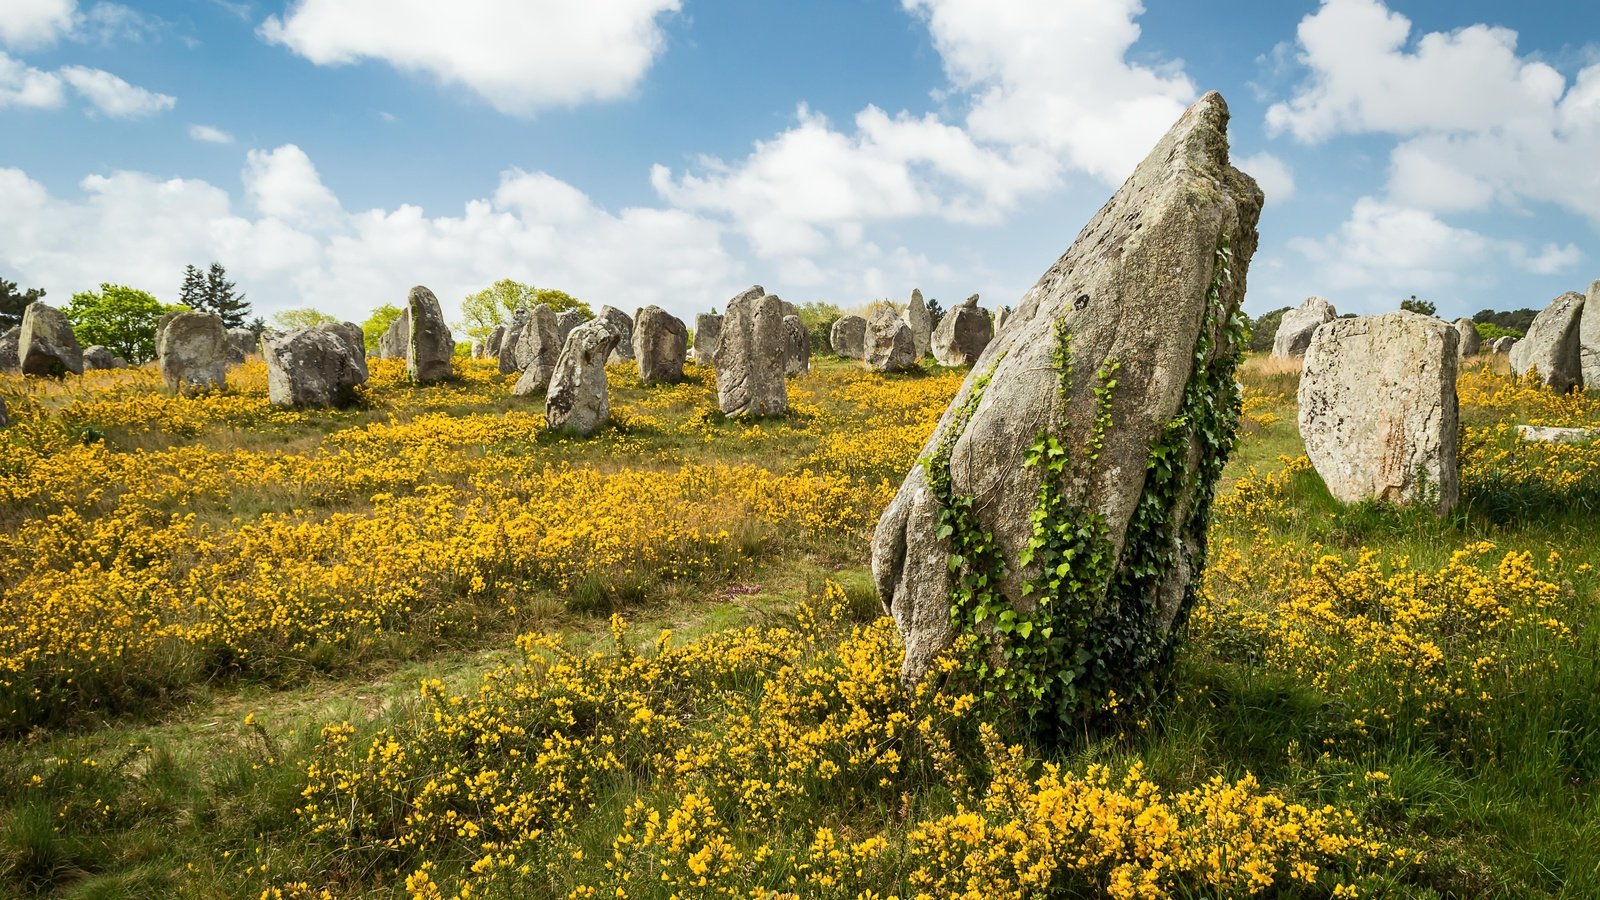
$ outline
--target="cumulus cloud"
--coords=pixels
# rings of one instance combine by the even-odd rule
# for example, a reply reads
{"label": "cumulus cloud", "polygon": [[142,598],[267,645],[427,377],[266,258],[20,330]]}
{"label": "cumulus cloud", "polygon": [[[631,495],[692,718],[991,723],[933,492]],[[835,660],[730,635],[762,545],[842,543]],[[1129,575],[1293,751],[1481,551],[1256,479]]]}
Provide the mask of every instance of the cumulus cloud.
{"label": "cumulus cloud", "polygon": [[15,107],[42,109],[60,108],[66,100],[62,80],[58,74],[36,69],[0,51],[0,108]]}
{"label": "cumulus cloud", "polygon": [[189,128],[189,134],[192,139],[206,143],[223,144],[231,144],[234,140],[232,135],[214,126],[199,124],[191,124]]}
{"label": "cumulus cloud", "polygon": [[1275,204],[1284,202],[1293,196],[1296,186],[1291,168],[1280,158],[1270,153],[1263,152],[1248,156],[1238,157],[1232,161],[1235,166],[1253,177],[1263,189],[1268,204]]}
{"label": "cumulus cloud", "polygon": [[171,108],[177,101],[172,96],[151,91],[131,84],[119,77],[103,70],[79,66],[68,66],[59,70],[59,76],[98,111],[113,118],[136,118],[149,116]]}
{"label": "cumulus cloud", "polygon": [[0,6],[0,44],[22,49],[48,45],[70,32],[74,25],[76,14],[76,0],[8,0]]}
{"label": "cumulus cloud", "polygon": [[528,116],[542,108],[618,98],[630,93],[665,46],[660,20],[681,7],[681,0],[607,0],[604,4],[574,0],[458,0],[449,4],[428,0],[298,0],[282,17],[270,16],[258,31],[266,40],[283,45],[318,65],[348,64],[366,59],[382,61],[405,71],[430,75],[443,83],[466,87],[504,113]]}
{"label": "cumulus cloud", "polygon": [[202,180],[157,178],[137,171],[88,176],[80,184],[81,196],[56,196],[19,169],[0,169],[0,191],[9,201],[0,211],[0,267],[61,297],[106,280],[136,285],[170,299],[186,264],[211,258],[224,261],[262,312],[309,305],[358,322],[378,303],[398,301],[414,283],[428,284],[448,303],[503,276],[561,288],[587,300],[628,308],[655,303],[684,316],[724,302],[744,285],[745,274],[723,247],[723,226],[683,210],[649,208],[602,209],[576,188],[542,172],[505,171],[490,197],[468,201],[456,215],[429,215],[415,205],[347,212],[299,147],[287,145],[247,155],[240,198]]}

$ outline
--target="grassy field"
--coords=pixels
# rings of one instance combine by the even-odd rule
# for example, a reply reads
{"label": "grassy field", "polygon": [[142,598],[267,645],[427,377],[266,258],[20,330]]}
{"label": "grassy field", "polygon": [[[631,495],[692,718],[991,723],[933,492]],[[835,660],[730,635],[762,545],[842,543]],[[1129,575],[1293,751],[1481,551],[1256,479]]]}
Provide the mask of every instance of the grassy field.
{"label": "grassy field", "polygon": [[1050,748],[1025,744],[955,679],[905,695],[898,686],[898,638],[880,615],[865,563],[871,528],[965,374],[942,371],[884,378],[829,359],[790,384],[794,414],[779,423],[739,424],[714,415],[714,383],[701,368],[682,386],[644,388],[628,369],[612,367],[614,428],[587,442],[545,435],[541,407],[513,397],[491,363],[468,363],[456,384],[414,389],[395,361],[376,361],[362,407],[347,412],[272,410],[259,363],[235,370],[228,393],[192,400],[164,396],[153,371],[101,372],[59,383],[0,377],[12,418],[0,458],[0,895],[76,897],[1261,896],[1600,897],[1600,606],[1596,605],[1600,447],[1519,445],[1514,424],[1600,424],[1600,398],[1550,395],[1485,361],[1462,374],[1463,507],[1451,518],[1333,502],[1304,460],[1294,420],[1295,368],[1249,359],[1241,442],[1219,492],[1201,606],[1162,702]]}

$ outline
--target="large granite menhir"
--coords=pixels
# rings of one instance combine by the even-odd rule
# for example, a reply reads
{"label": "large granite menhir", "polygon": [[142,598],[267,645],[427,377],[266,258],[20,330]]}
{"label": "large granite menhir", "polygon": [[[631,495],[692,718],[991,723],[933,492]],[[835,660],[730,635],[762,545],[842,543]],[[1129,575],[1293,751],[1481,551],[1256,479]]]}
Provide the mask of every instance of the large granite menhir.
{"label": "large granite menhir", "polygon": [[27,375],[59,377],[69,373],[82,375],[83,369],[82,351],[71,326],[64,314],[39,300],[25,306],[19,334],[18,355],[22,374]]}
{"label": "large granite menhir", "polygon": [[1584,387],[1580,332],[1581,317],[1585,306],[1585,296],[1576,292],[1565,292],[1536,315],[1525,336],[1512,347],[1509,358],[1512,370],[1521,377],[1533,372],[1546,385],[1554,391],[1561,393]]}
{"label": "large granite menhir", "polygon": [[757,284],[731,300],[727,307],[714,357],[717,379],[719,407],[725,415],[737,417],[783,416],[789,410],[785,378],[787,347],[782,301]]}
{"label": "large granite menhir", "polygon": [[446,323],[438,300],[431,290],[419,284],[409,292],[407,311],[410,330],[406,356],[408,377],[414,382],[421,384],[443,381],[452,377],[455,342],[449,327]]}
{"label": "large granite menhir", "polygon": [[646,384],[675,383],[682,381],[688,346],[688,330],[683,321],[657,306],[651,305],[638,310],[633,321],[633,351],[641,381]]}
{"label": "large granite menhir", "polygon": [[160,332],[156,349],[160,371],[169,390],[183,394],[195,394],[214,389],[224,389],[232,350],[232,342],[222,319],[214,315],[196,312],[182,312],[173,317]]}
{"label": "large granite menhir", "polygon": [[[1049,512],[1041,527],[1086,525],[1108,569],[1097,572],[1082,560],[1061,562],[1084,583],[1078,596],[1058,601],[1093,613],[1087,627],[1119,639],[1098,645],[1094,672],[1081,671],[1080,685],[1111,671],[1135,679],[1164,663],[1193,602],[1204,563],[1204,535],[1213,485],[1232,446],[1209,446],[1200,429],[1209,416],[1214,433],[1226,433],[1237,420],[1237,351],[1229,325],[1241,303],[1264,196],[1253,180],[1228,164],[1227,108],[1219,94],[1209,93],[1186,112],[1031,290],[1016,304],[1003,332],[986,347],[876,527],[871,562],[881,600],[905,639],[904,677],[918,680],[959,634],[952,617],[957,577],[975,573],[969,560],[951,571],[952,542],[941,534],[941,509],[965,497],[963,535],[988,534],[1004,566],[991,585],[1022,621],[1039,615],[1036,595],[1024,595],[1024,584],[1044,584],[1040,559],[1024,562],[1037,508]],[[1053,481],[1060,504],[1041,507],[1042,466],[1023,464],[1029,448],[1044,435],[1068,449],[1067,469]],[[1058,675],[1078,668],[1073,647],[1064,658],[1041,661],[1050,673],[1039,682],[1061,691]],[[1055,360],[1064,352],[1071,366],[1064,372]],[[1081,452],[1099,442],[1097,455]]]}
{"label": "large granite menhir", "polygon": [[350,405],[358,399],[356,388],[368,379],[359,327],[340,322],[282,333],[268,333],[262,340],[263,357],[267,367],[269,400],[273,405],[304,407],[329,406],[341,407]]}
{"label": "large granite menhir", "polygon": [[609,398],[605,364],[622,336],[605,316],[601,316],[575,328],[570,334],[559,356],[546,393],[546,414],[548,427],[554,431],[571,433],[583,437],[590,437],[609,421]]}
{"label": "large granite menhir", "polygon": [[1315,332],[1320,326],[1337,318],[1336,308],[1327,300],[1319,296],[1310,296],[1299,306],[1284,312],[1275,336],[1271,356],[1278,358],[1298,358],[1304,356]]}

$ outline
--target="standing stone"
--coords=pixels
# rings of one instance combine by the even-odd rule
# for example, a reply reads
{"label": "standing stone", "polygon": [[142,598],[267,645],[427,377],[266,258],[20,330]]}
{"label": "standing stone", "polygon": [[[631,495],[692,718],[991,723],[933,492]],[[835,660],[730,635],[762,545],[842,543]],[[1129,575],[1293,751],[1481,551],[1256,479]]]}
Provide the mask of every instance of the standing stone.
{"label": "standing stone", "polygon": [[472,341],[470,347],[470,358],[477,360],[485,358],[485,343],[482,341]]}
{"label": "standing stone", "polygon": [[20,355],[19,350],[21,330],[20,326],[15,326],[0,334],[0,373],[11,374],[20,370]]}
{"label": "standing stone", "polygon": [[407,346],[407,375],[415,383],[430,383],[449,379],[453,373],[452,361],[455,343],[436,297],[428,288],[418,285],[409,293],[407,310],[410,321],[410,334]]}
{"label": "standing stone", "polygon": [[632,342],[634,323],[625,312],[605,304],[597,317],[604,319],[620,336],[620,340],[613,349],[610,363],[633,360]]}
{"label": "standing stone", "polygon": [[1310,296],[1299,306],[1284,312],[1274,339],[1271,355],[1276,358],[1296,358],[1304,356],[1314,333],[1321,325],[1337,318],[1336,308],[1327,300],[1319,296]]}
{"label": "standing stone", "polygon": [[503,325],[497,325],[491,331],[484,343],[485,358],[493,358],[498,360],[507,328]]}
{"label": "standing stone", "polygon": [[798,315],[786,315],[783,319],[785,346],[785,374],[789,376],[805,374],[809,372],[810,358],[810,344],[808,332]]}
{"label": "standing stone", "polygon": [[789,410],[785,377],[786,340],[780,299],[756,285],[731,300],[727,308],[714,357],[717,378],[719,407],[725,415],[753,417],[783,415]]}
{"label": "standing stone", "polygon": [[1569,291],[1557,298],[1537,315],[1524,338],[1516,343],[1510,353],[1511,368],[1520,377],[1534,370],[1543,382],[1558,394],[1584,386],[1580,347],[1580,319],[1585,303],[1584,295]]}
{"label": "standing stone", "polygon": [[227,332],[229,343],[229,362],[236,365],[246,362],[249,356],[258,352],[259,341],[255,333],[247,328],[229,328]]}
{"label": "standing stone", "polygon": [[1008,308],[1003,306],[998,308],[992,316],[993,326],[993,335],[998,336],[1007,319],[1008,312]]}
{"label": "standing stone", "polygon": [[835,355],[843,358],[860,360],[865,358],[865,344],[867,328],[867,320],[860,315],[844,315],[835,321],[830,331],[830,345]]}
{"label": "standing stone", "polygon": [[978,306],[979,296],[975,294],[946,313],[932,339],[933,355],[940,365],[949,367],[970,366],[976,363],[992,339],[993,333],[992,322],[987,312]]}
{"label": "standing stone", "polygon": [[404,359],[407,355],[410,339],[410,314],[409,308],[396,318],[379,338],[377,357],[389,359]]}
{"label": "standing stone", "polygon": [[794,316],[799,316],[798,308],[793,304],[780,298],[778,298],[783,317]]}
{"label": "standing stone", "polygon": [[538,304],[529,312],[517,338],[517,345],[511,350],[521,375],[511,391],[514,396],[527,396],[547,390],[563,346],[557,342],[556,314],[547,304]]}
{"label": "standing stone", "polygon": [[1299,427],[1307,455],[1335,498],[1347,503],[1375,500],[1400,504],[1426,503],[1442,515],[1449,512],[1460,498],[1457,457],[1458,409],[1455,387],[1458,368],[1460,329],[1431,316],[1401,311],[1372,317],[1340,319],[1318,328],[1305,355],[1298,396]]}
{"label": "standing stone", "polygon": [[1589,285],[1583,310],[1580,315],[1579,334],[1581,379],[1584,386],[1600,389],[1600,280],[1596,280]]}
{"label": "standing stone", "polygon": [[685,322],[653,304],[639,310],[634,318],[633,349],[640,378],[645,384],[676,383],[683,380],[683,369],[687,354],[688,333]]}
{"label": "standing stone", "polygon": [[102,345],[94,345],[83,350],[83,360],[85,371],[92,370],[103,370],[117,368],[116,361],[117,357],[106,347]]}
{"label": "standing stone", "polygon": [[175,310],[164,313],[157,321],[155,339],[156,344],[159,346],[162,334],[165,330],[167,326],[175,317],[183,312],[191,310]]}
{"label": "standing stone", "polygon": [[577,327],[586,321],[583,313],[575,309],[567,309],[561,311],[557,316],[557,347],[564,347],[568,336]]}
{"label": "standing stone", "polygon": [[81,374],[84,369],[81,350],[70,324],[60,311],[38,300],[25,307],[19,335],[19,359],[22,374],[28,375],[61,377],[68,373]]}
{"label": "standing stone", "polygon": [[693,348],[695,362],[700,365],[711,365],[719,341],[723,320],[721,315],[713,313],[702,313],[697,315]]}
{"label": "standing stone", "polygon": [[609,402],[605,365],[621,335],[605,318],[601,317],[573,329],[559,356],[546,395],[546,412],[548,427],[553,430],[570,432],[583,437],[591,436],[609,421]]}
{"label": "standing stone", "polygon": [[914,340],[910,326],[885,303],[874,307],[865,333],[864,358],[870,370],[878,372],[902,372],[915,368],[917,361]]}
{"label": "standing stone", "polygon": [[1495,339],[1489,342],[1489,346],[1494,353],[1502,355],[1509,354],[1517,342],[1517,338],[1507,335]]}
{"label": "standing stone", "polygon": [[932,346],[933,326],[932,319],[919,289],[913,289],[905,315],[905,320],[911,329],[916,359],[920,360],[928,355]]}
{"label": "standing stone", "polygon": [[[959,633],[951,613],[960,579],[980,574],[968,563],[951,570],[952,542],[941,534],[941,510],[961,498],[968,536],[987,535],[998,567],[987,589],[1023,617],[1036,615],[1037,594],[1024,594],[1023,584],[1039,585],[1043,565],[1077,587],[1077,596],[1052,598],[1066,616],[1086,614],[1085,629],[1099,634],[1093,668],[1071,684],[1053,674],[1078,671],[1071,645],[1060,659],[1041,660],[1046,709],[1075,708],[1073,688],[1106,695],[1092,676],[1138,679],[1165,663],[1183,628],[1205,563],[1205,529],[1214,485],[1228,456],[1239,400],[1230,324],[1243,298],[1263,195],[1253,180],[1228,164],[1226,103],[1213,91],[1190,108],[1013,310],[1004,333],[979,359],[878,524],[872,545],[872,566],[881,599],[905,639],[904,677],[919,679]],[[1035,533],[1035,511],[1045,514],[1037,528],[1068,530],[1078,523],[1090,530],[1076,556],[1023,559]],[[1043,435],[1067,449],[1066,468],[1051,481],[1056,503],[1041,506],[1040,489],[1048,467],[1024,464],[1028,449]],[[1064,372],[1055,360],[1065,352],[1070,367]]]}
{"label": "standing stone", "polygon": [[512,374],[520,371],[517,366],[515,351],[517,343],[528,320],[530,313],[528,309],[519,307],[513,314],[513,320],[504,333],[498,356],[500,374]]}
{"label": "standing stone", "polygon": [[363,359],[353,346],[344,325],[325,324],[283,333],[267,333],[262,340],[262,355],[267,367],[269,400],[273,405],[306,407],[323,406],[346,407],[357,400],[356,387],[366,381],[366,371]]}
{"label": "standing stone", "polygon": [[1481,349],[1481,337],[1472,320],[1468,318],[1459,318],[1452,324],[1458,333],[1458,352],[1461,357],[1475,356],[1479,354]]}
{"label": "standing stone", "polygon": [[369,372],[366,361],[364,333],[360,326],[352,322],[328,323],[319,327],[337,335],[343,340],[352,358],[355,362],[361,382],[365,382],[369,377]]}

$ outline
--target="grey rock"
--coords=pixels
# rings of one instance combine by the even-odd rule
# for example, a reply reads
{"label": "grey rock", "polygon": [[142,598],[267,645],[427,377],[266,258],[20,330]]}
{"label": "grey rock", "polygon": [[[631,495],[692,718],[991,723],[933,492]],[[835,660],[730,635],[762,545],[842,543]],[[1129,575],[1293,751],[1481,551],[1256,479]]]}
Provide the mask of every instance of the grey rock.
{"label": "grey rock", "polygon": [[1431,316],[1401,311],[1378,316],[1341,319],[1320,326],[1305,354],[1298,396],[1298,422],[1307,455],[1334,497],[1348,503],[1375,500],[1399,504],[1430,504],[1440,515],[1449,512],[1459,500],[1457,378],[1460,336],[1457,327]]}
{"label": "grey rock", "polygon": [[117,357],[106,347],[102,345],[94,345],[84,349],[83,354],[83,362],[85,370],[101,370],[119,368],[116,364]]}
{"label": "grey rock", "polygon": [[1007,319],[1008,311],[1007,307],[999,307],[992,316],[993,326],[993,334],[998,336]]}
{"label": "grey rock", "polygon": [[1318,295],[1307,298],[1300,306],[1286,311],[1280,320],[1280,324],[1275,336],[1271,356],[1278,358],[1295,358],[1304,356],[1314,333],[1321,325],[1337,318],[1337,311],[1330,302]]}
{"label": "grey rock", "polygon": [[732,299],[728,304],[714,357],[717,378],[719,407],[728,416],[754,417],[783,415],[789,410],[785,376],[786,342],[781,301],[757,285]]}
{"label": "grey rock", "polygon": [[8,428],[10,423],[8,410],[3,398],[0,398],[0,429]]}
{"label": "grey rock", "polygon": [[1600,389],[1600,280],[1596,280],[1589,285],[1579,324],[1580,366],[1582,385],[1594,389]]}
{"label": "grey rock", "polygon": [[522,374],[512,391],[515,396],[526,396],[547,388],[563,346],[557,339],[557,315],[547,304],[537,304],[528,314],[512,351],[516,367]]}
{"label": "grey rock", "polygon": [[527,308],[519,308],[514,312],[512,322],[505,330],[498,352],[499,370],[501,374],[511,374],[519,372],[516,359],[516,347],[530,314]]}
{"label": "grey rock", "polygon": [[361,381],[365,382],[369,376],[369,372],[366,361],[364,333],[360,326],[350,322],[328,323],[319,327],[337,335],[343,340],[358,369]]}
{"label": "grey rock", "polygon": [[694,361],[700,365],[711,365],[719,341],[723,319],[723,315],[712,313],[697,314],[693,347]]}
{"label": "grey rock", "polygon": [[[1237,389],[1228,374],[1237,350],[1226,341],[1226,325],[1243,297],[1263,196],[1254,181],[1228,164],[1227,109],[1219,94],[1209,93],[1188,110],[1015,308],[1000,339],[990,343],[942,418],[922,455],[937,467],[947,458],[951,496],[975,498],[972,526],[992,536],[1005,571],[994,587],[1024,614],[1034,607],[1021,585],[1038,574],[1037,563],[1024,565],[1019,556],[1032,538],[1042,467],[1023,465],[1025,453],[1042,432],[1074,451],[1091,445],[1097,432],[1098,372],[1115,363],[1117,385],[1105,402],[1114,427],[1103,430],[1100,452],[1075,463],[1076,471],[1060,484],[1066,504],[1095,513],[1114,572],[1086,599],[1092,609],[1150,610],[1141,631],[1155,648],[1148,654],[1105,660],[1103,664],[1136,675],[1165,658],[1190,605],[1204,564],[1204,535],[1211,484],[1196,473],[1216,473],[1226,457],[1191,431],[1168,432],[1181,413],[1198,354],[1220,392]],[[939,533],[941,508],[924,463],[914,465],[879,522],[872,542],[872,567],[881,599],[905,640],[904,677],[919,679],[953,640],[951,546]],[[1137,509],[1157,500],[1165,534],[1140,539],[1162,541],[1162,564],[1134,578],[1121,554]],[[1173,440],[1186,477],[1152,488],[1151,448]],[[1223,284],[1215,307],[1207,301],[1224,245],[1231,251],[1232,280]],[[1056,364],[1058,325],[1071,335],[1069,384]]]}
{"label": "grey rock", "polygon": [[20,325],[10,328],[0,335],[0,373],[14,373],[20,371],[20,355],[19,350],[21,330]]}
{"label": "grey rock", "polygon": [[583,313],[575,309],[567,309],[559,312],[557,316],[557,342],[558,346],[564,347],[568,336],[577,327],[586,321]]}
{"label": "grey rock", "polygon": [[638,310],[633,323],[633,349],[639,375],[645,384],[682,382],[688,347],[688,332],[685,322],[653,304]]}
{"label": "grey rock", "polygon": [[1600,436],[1600,428],[1584,428],[1518,425],[1518,436],[1522,441],[1569,444],[1586,443]]}
{"label": "grey rock", "polygon": [[785,315],[783,321],[785,348],[785,374],[789,376],[805,374],[809,372],[810,364],[810,348],[809,335],[799,315]]}
{"label": "grey rock", "polygon": [[1520,376],[1533,372],[1552,390],[1561,393],[1584,386],[1582,370],[1579,325],[1585,302],[1584,295],[1569,291],[1557,298],[1536,316],[1526,335],[1510,351],[1510,368]]}
{"label": "grey rock", "polygon": [[505,325],[497,325],[491,331],[484,342],[484,348],[485,358],[493,358],[498,360],[503,342],[507,330]]}
{"label": "grey rock", "polygon": [[227,332],[229,343],[229,362],[236,365],[244,363],[251,354],[259,353],[259,342],[255,333],[247,328],[228,328]]}
{"label": "grey rock", "polygon": [[901,372],[916,368],[917,360],[914,340],[910,326],[886,304],[880,304],[873,309],[865,331],[864,359],[869,369],[878,372]]}
{"label": "grey rock", "polygon": [[830,331],[830,345],[835,355],[843,358],[861,360],[865,358],[865,346],[867,327],[867,321],[864,317],[854,314],[842,316],[835,321]]}
{"label": "grey rock", "polygon": [[1463,317],[1456,320],[1453,324],[1458,333],[1458,353],[1460,357],[1477,356],[1481,350],[1481,337],[1471,319]]}
{"label": "grey rock", "polygon": [[81,349],[69,322],[60,311],[38,300],[26,306],[20,328],[18,353],[21,373],[25,375],[61,377],[68,373],[82,374],[83,364]]}
{"label": "grey rock", "polygon": [[933,333],[932,317],[926,306],[920,289],[913,289],[905,315],[905,319],[912,333],[916,358],[920,360],[928,355],[932,347]]}
{"label": "grey rock", "polygon": [[601,308],[598,318],[603,318],[621,336],[618,344],[613,348],[610,362],[632,361],[633,357],[632,341],[634,324],[631,318],[624,312],[608,305]]}
{"label": "grey rock", "polygon": [[387,359],[404,359],[407,354],[410,341],[410,313],[408,308],[392,322],[379,339],[377,357]]}
{"label": "grey rock", "polygon": [[407,344],[407,375],[415,384],[431,383],[449,379],[453,374],[453,360],[455,341],[445,320],[438,300],[428,288],[418,285],[409,292],[407,309],[410,322],[410,335]]}
{"label": "grey rock", "polygon": [[978,295],[973,295],[946,313],[933,336],[932,347],[934,357],[940,365],[951,367],[970,366],[978,360],[994,336],[992,322],[987,312],[978,306]]}
{"label": "grey rock", "polygon": [[1489,342],[1489,346],[1493,353],[1504,355],[1509,354],[1514,346],[1518,342],[1517,338],[1507,335],[1495,339]]}
{"label": "grey rock", "polygon": [[558,358],[546,396],[546,415],[549,429],[590,437],[609,421],[609,401],[605,366],[621,336],[607,319],[599,318],[574,328]]}
{"label": "grey rock", "polygon": [[367,379],[363,355],[356,353],[345,325],[326,324],[282,333],[267,333],[262,340],[262,355],[267,366],[269,399],[272,405],[306,407],[328,406],[343,407],[352,404],[357,398],[356,388]]}

